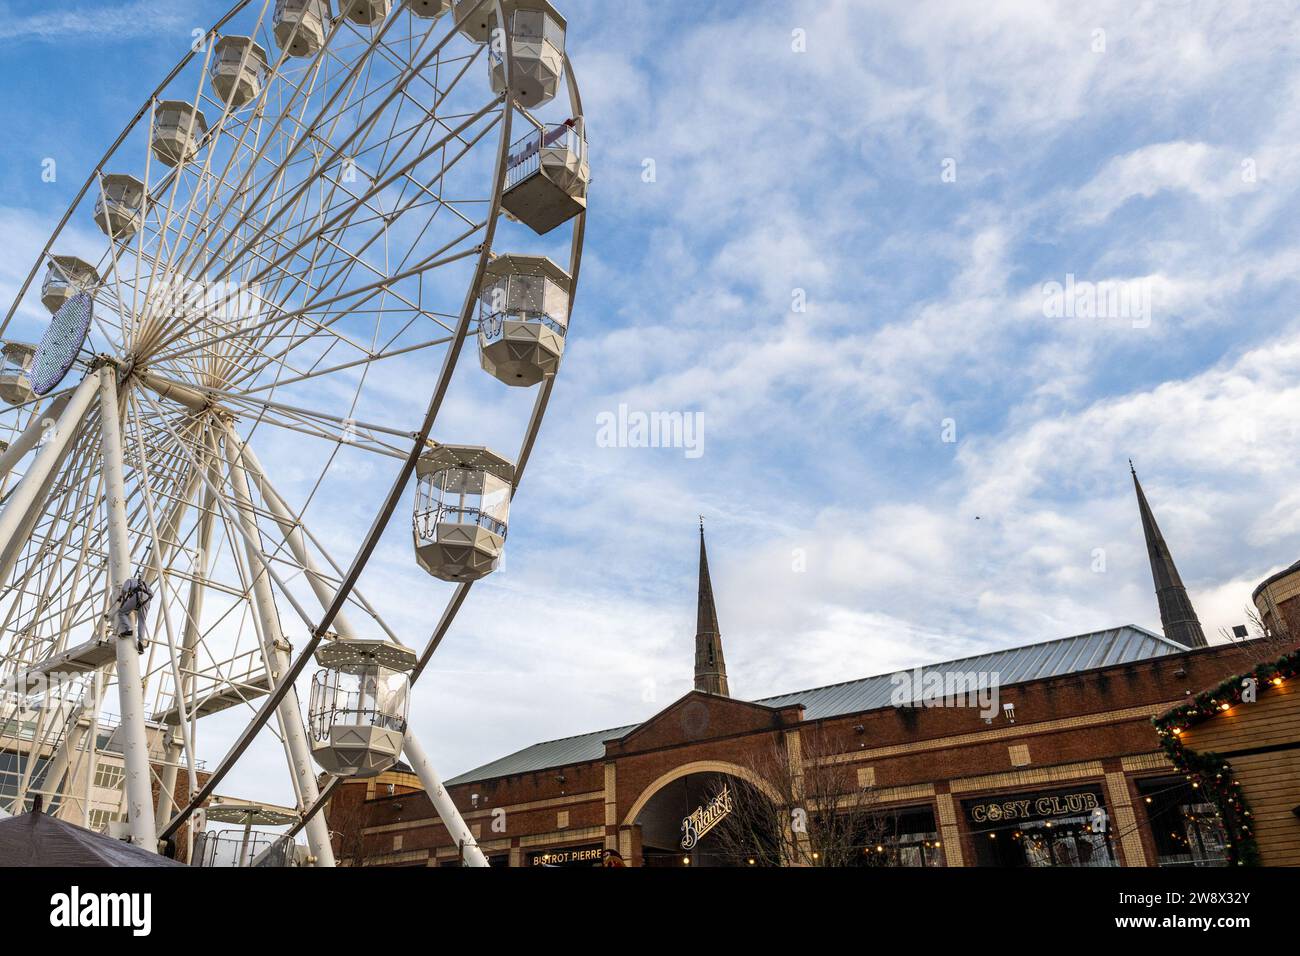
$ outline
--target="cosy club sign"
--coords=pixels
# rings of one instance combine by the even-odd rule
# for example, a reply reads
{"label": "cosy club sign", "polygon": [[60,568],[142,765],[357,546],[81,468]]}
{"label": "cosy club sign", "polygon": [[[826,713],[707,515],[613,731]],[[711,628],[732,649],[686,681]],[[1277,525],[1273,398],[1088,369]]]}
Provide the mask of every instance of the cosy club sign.
{"label": "cosy club sign", "polygon": [[685,850],[692,850],[702,838],[722,821],[733,810],[728,786],[724,786],[718,794],[706,804],[698,808],[684,819],[681,826],[682,837],[681,848]]}
{"label": "cosy club sign", "polygon": [[1011,798],[1005,800],[975,804],[969,808],[970,818],[976,823],[992,823],[1007,821],[1046,818],[1090,813],[1099,808],[1100,803],[1096,793],[1084,792],[1049,795],[1037,797]]}

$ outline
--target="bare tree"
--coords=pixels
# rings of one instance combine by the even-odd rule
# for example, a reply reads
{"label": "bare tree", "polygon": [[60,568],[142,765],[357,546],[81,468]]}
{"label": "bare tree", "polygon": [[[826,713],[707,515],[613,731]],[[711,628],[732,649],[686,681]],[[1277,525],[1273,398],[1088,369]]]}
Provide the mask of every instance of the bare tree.
{"label": "bare tree", "polygon": [[363,829],[366,823],[365,786],[346,785],[338,788],[323,809],[332,838],[337,865],[362,867],[365,863],[364,838]]}
{"label": "bare tree", "polygon": [[891,832],[889,813],[880,809],[874,788],[860,784],[856,768],[832,756],[835,752],[819,729],[804,732],[794,755],[781,735],[738,760],[749,779],[730,779],[718,785],[716,797],[725,786],[731,810],[714,829],[714,843],[722,856],[737,864],[844,867],[870,862],[872,850]]}
{"label": "bare tree", "polygon": [[1247,622],[1244,626],[1245,634],[1224,627],[1220,628],[1220,635],[1228,641],[1240,645],[1253,663],[1270,663],[1287,653],[1295,649],[1300,640],[1283,610],[1272,601],[1266,590],[1264,596],[1269,605],[1267,621],[1254,605],[1247,605],[1243,610]]}

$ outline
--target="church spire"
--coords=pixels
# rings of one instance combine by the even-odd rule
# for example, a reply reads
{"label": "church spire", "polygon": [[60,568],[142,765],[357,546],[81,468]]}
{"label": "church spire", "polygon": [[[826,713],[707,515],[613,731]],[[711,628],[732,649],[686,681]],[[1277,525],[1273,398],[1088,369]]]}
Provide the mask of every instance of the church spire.
{"label": "church spire", "polygon": [[729,696],[729,692],[720,631],[707,560],[704,536],[703,517],[700,521],[700,547],[697,625],[695,663],[695,690],[723,696]]}
{"label": "church spire", "polygon": [[1204,647],[1208,643],[1165,541],[1156,522],[1131,460],[1130,467],[1136,491],[1163,629],[1167,638],[1186,647]]}

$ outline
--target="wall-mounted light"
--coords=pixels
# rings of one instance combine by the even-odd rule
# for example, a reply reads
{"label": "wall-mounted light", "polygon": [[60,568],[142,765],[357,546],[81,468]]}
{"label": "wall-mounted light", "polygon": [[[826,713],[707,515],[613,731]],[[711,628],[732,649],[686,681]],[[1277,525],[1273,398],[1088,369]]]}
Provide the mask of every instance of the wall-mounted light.
{"label": "wall-mounted light", "polygon": [[1015,706],[1013,702],[1008,702],[1003,704],[1003,712],[1006,719],[1011,723],[1015,723]]}

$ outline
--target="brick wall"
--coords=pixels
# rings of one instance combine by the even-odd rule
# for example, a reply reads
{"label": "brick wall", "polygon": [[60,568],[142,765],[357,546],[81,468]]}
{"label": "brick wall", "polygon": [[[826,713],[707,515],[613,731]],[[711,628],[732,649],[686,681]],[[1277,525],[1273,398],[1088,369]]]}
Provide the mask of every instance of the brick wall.
{"label": "brick wall", "polygon": [[[1000,702],[1015,703],[1014,723],[1000,713],[989,722],[971,708],[882,709],[818,721],[803,721],[801,707],[769,708],[730,699],[689,694],[620,740],[608,742],[605,759],[460,785],[448,789],[488,855],[509,853],[517,864],[529,849],[598,842],[639,853],[639,837],[628,816],[656,785],[682,770],[753,766],[759,755],[784,744],[785,733],[797,732],[805,766],[821,760],[844,766],[853,779],[871,780],[883,802],[934,807],[938,826],[963,841],[945,850],[950,863],[971,862],[973,854],[960,803],[977,792],[1017,792],[1066,782],[1101,786],[1108,808],[1127,824],[1117,852],[1130,865],[1154,858],[1132,783],[1136,778],[1169,772],[1149,720],[1189,695],[1253,664],[1251,650],[1218,645],[1169,657],[1002,688]],[[406,793],[360,800],[363,854],[376,864],[397,854],[451,859],[456,852],[423,793]]]}

